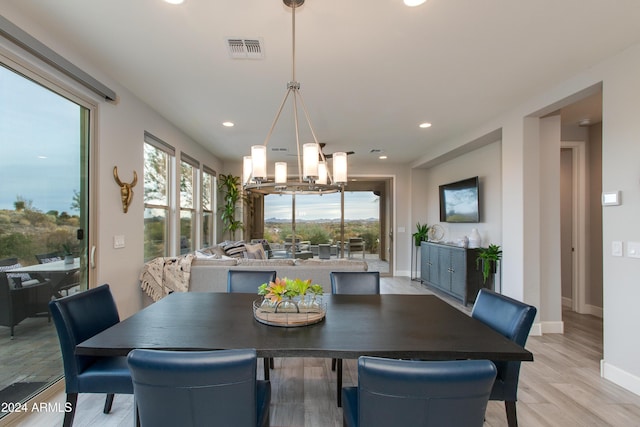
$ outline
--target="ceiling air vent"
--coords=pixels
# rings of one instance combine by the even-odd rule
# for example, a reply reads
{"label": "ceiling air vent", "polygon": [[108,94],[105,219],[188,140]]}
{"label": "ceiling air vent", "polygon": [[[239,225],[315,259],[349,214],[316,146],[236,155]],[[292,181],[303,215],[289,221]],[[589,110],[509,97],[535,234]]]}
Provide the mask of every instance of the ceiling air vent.
{"label": "ceiling air vent", "polygon": [[260,59],[264,58],[263,41],[259,38],[248,39],[244,38],[227,38],[226,41],[229,54],[232,59]]}

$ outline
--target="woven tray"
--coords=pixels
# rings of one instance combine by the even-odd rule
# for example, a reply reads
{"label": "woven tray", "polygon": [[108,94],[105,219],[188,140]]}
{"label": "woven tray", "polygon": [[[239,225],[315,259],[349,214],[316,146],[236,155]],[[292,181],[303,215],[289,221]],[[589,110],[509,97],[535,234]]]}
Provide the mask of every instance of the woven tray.
{"label": "woven tray", "polygon": [[277,312],[273,309],[265,309],[261,307],[262,301],[257,299],[253,304],[253,308],[254,318],[259,322],[270,326],[287,327],[300,327],[315,324],[321,322],[326,317],[326,306],[325,306],[319,310],[310,310],[306,312]]}

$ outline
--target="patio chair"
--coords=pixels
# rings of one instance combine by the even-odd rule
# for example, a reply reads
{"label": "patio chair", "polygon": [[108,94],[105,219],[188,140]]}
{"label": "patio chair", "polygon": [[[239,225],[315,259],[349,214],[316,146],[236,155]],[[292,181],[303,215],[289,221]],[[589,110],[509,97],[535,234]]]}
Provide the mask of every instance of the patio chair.
{"label": "patio chair", "polygon": [[496,375],[496,366],[489,360],[433,361],[397,360],[363,356],[358,359],[358,387],[346,387],[342,390],[344,403],[343,414],[343,425],[348,427],[363,426],[373,427],[392,426],[421,426],[482,427],[492,385]]}
{"label": "patio chair", "polygon": [[67,397],[66,401],[70,409],[64,416],[63,427],[71,427],[75,415],[78,393],[103,393],[107,394],[103,411],[105,414],[110,412],[115,394],[133,394],[133,386],[126,357],[104,357],[82,356],[75,354],[76,345],[120,322],[116,305],[108,284],[96,288],[51,301],[49,306],[58,334],[62,356]]}
{"label": "patio chair", "polygon": [[352,258],[353,253],[356,252],[362,252],[363,259],[365,259],[365,243],[363,239],[361,238],[349,238],[347,246],[348,254],[348,258]]}
{"label": "patio chair", "polygon": [[[380,294],[380,277],[379,272],[362,272],[343,271],[339,272],[330,272],[331,288],[331,294],[372,295]],[[337,382],[337,403],[338,407],[342,406],[342,396],[341,392],[342,386],[342,373],[343,363],[342,359],[332,359],[332,371],[337,370],[336,380]]]}
{"label": "patio chair", "polygon": [[[470,316],[479,320],[519,345],[524,347],[537,312],[537,308],[484,288],[479,291]],[[504,401],[507,418],[508,426],[513,427],[517,426],[517,419],[516,406],[519,375],[521,361],[494,361],[498,373],[491,393],[490,400]]]}
{"label": "patio chair", "polygon": [[50,323],[50,315],[48,311],[48,304],[52,297],[53,293],[51,284],[47,279],[41,282],[33,279],[22,283],[21,278],[10,278],[6,272],[0,272],[0,325],[9,327],[11,339],[14,339],[14,334],[15,326],[27,318],[38,317],[46,317]]}

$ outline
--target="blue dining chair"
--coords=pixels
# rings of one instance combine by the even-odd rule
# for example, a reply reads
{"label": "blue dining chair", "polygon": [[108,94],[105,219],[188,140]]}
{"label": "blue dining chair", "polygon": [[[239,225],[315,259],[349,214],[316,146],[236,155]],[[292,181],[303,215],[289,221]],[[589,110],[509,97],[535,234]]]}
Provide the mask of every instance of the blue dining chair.
{"label": "blue dining chair", "polygon": [[227,280],[227,291],[230,293],[249,293],[257,295],[259,286],[264,283],[268,283],[275,280],[276,276],[276,271],[250,270],[229,270]]}
{"label": "blue dining chair", "polygon": [[182,426],[189,427],[212,426],[269,426],[269,408],[271,396],[271,389],[269,381],[256,381],[256,351],[252,349],[208,351],[171,351],[135,349],[130,352],[127,358],[133,380],[134,394],[138,409],[141,425],[145,427]]}
{"label": "blue dining chair", "polygon": [[[524,347],[537,312],[537,308],[484,288],[479,291],[470,316],[479,320],[519,345]],[[507,418],[509,427],[517,427],[517,420],[516,405],[520,366],[521,361],[494,361],[498,371],[495,383],[491,392],[490,400],[504,401]]]}
{"label": "blue dining chair", "polygon": [[[246,293],[257,294],[259,286],[276,280],[276,271],[248,270],[228,270],[227,287],[227,293]],[[264,380],[270,380],[269,368],[274,369],[274,358],[263,358],[263,364]]]}
{"label": "blue dining chair", "polygon": [[67,397],[66,401],[72,410],[65,413],[63,426],[68,427],[72,426],[75,413],[78,393],[107,393],[104,409],[104,413],[110,412],[115,394],[133,394],[133,385],[125,357],[104,357],[80,356],[75,354],[75,346],[119,322],[119,317],[116,305],[108,285],[106,284],[80,293],[49,301],[49,308],[58,334],[63,361]]}
{"label": "blue dining chair", "polygon": [[372,427],[415,426],[482,427],[490,392],[497,372],[494,364],[490,360],[427,361],[397,360],[363,356],[358,359],[358,386],[343,388],[343,425],[350,427],[363,426]]}
{"label": "blue dining chair", "polygon": [[[330,277],[332,294],[338,294],[367,295],[380,293],[380,277],[379,272],[345,271],[343,272],[331,272]],[[341,394],[342,384],[342,374],[343,366],[342,359],[332,359],[332,363],[331,367],[332,371],[337,371],[337,403],[338,407],[342,406]]]}

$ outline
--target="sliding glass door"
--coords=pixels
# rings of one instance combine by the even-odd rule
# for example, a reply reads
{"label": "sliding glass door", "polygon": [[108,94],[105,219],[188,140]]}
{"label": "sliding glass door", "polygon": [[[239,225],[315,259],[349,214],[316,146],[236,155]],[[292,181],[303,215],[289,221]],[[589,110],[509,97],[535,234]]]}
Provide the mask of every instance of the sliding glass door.
{"label": "sliding glass door", "polygon": [[[18,72],[0,57],[0,187],[0,284],[3,297],[0,302],[0,401],[20,402],[61,377],[62,369],[59,346],[55,329],[48,319],[47,306],[48,300],[87,289],[88,217],[88,188],[90,121],[91,109],[75,101],[65,92],[38,82],[37,76],[27,76]],[[19,292],[28,294],[30,298],[14,298]],[[43,297],[43,290],[49,292]]]}

